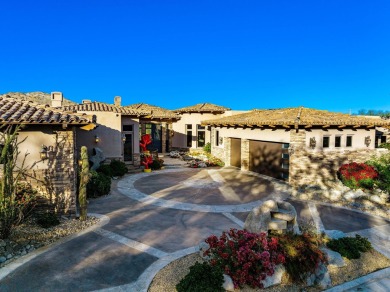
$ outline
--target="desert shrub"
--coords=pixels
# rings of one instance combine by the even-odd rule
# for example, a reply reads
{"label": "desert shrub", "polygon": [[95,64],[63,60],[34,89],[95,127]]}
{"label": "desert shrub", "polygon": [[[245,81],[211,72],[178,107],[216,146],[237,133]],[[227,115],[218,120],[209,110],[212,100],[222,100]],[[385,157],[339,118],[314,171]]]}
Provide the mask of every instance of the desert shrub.
{"label": "desert shrub", "polygon": [[60,224],[60,222],[57,216],[57,215],[52,212],[44,212],[46,213],[37,214],[36,217],[36,223],[40,226],[44,228],[49,228]]}
{"label": "desert shrub", "polygon": [[377,187],[388,193],[390,193],[390,153],[386,153],[388,154],[385,154],[380,157],[375,157],[368,161],[367,160],[367,164],[375,168],[377,171],[379,175],[378,181],[376,183]]}
{"label": "desert shrub", "polygon": [[207,160],[206,163],[209,166],[218,166],[222,167],[224,166],[224,162],[220,159],[211,155],[210,155]]}
{"label": "desert shrub", "polygon": [[110,192],[111,188],[111,178],[103,173],[99,173],[91,169],[90,174],[91,176],[89,181],[87,185],[87,196],[88,198],[99,197],[105,195],[106,195]]}
{"label": "desert shrub", "polygon": [[113,171],[110,165],[106,164],[102,164],[104,165],[100,165],[98,169],[95,170],[99,173],[101,173],[109,177],[113,177],[114,175],[113,176]]}
{"label": "desert shrub", "polygon": [[321,238],[317,234],[305,233],[300,234],[286,233],[284,234],[278,235],[279,244],[285,256],[285,263],[284,265],[288,274],[293,282],[303,282],[309,274],[314,273],[320,263],[326,263],[327,261],[325,254],[319,249],[322,242]]}
{"label": "desert shrub", "polygon": [[346,257],[349,259],[356,259],[360,258],[360,253],[365,252],[372,250],[372,246],[368,239],[360,236],[358,234],[354,237],[346,237],[338,239],[333,239],[328,242],[327,245],[329,248],[339,253],[344,257]]}
{"label": "desert shrub", "polygon": [[153,170],[158,170],[162,168],[164,163],[164,160],[159,158],[155,159],[153,159],[153,161],[150,167]]}
{"label": "desert shrub", "polygon": [[220,269],[212,267],[207,263],[205,262],[201,264],[197,262],[190,268],[189,272],[176,286],[177,292],[210,292],[219,291],[223,292],[225,290],[222,288],[223,282],[223,273]]}
{"label": "desert shrub", "polygon": [[359,181],[359,184],[362,188],[367,189],[373,189],[375,184],[375,181],[374,180],[370,178],[365,178],[367,179],[363,179]]}
{"label": "desert shrub", "polygon": [[268,238],[265,233],[252,233],[245,230],[230,229],[230,232],[223,232],[219,238],[214,235],[210,236],[206,240],[210,247],[209,249],[205,251],[205,255],[209,256],[211,266],[222,270],[231,277],[236,288],[241,287],[246,284],[252,287],[263,287],[261,281],[265,279],[267,275],[272,275],[276,265],[284,263],[285,259],[283,254],[280,250],[278,239],[274,238]]}
{"label": "desert shrub", "polygon": [[128,171],[128,170],[125,163],[119,160],[112,160],[110,163],[110,168],[111,166],[113,176],[121,176],[125,175]]}
{"label": "desert shrub", "polygon": [[208,144],[207,142],[203,148],[203,151],[210,154],[211,152],[211,145],[209,141]]}
{"label": "desert shrub", "polygon": [[[343,184],[353,189],[360,188],[360,187],[364,188],[365,186],[373,186],[374,180],[378,178],[378,173],[373,166],[363,163],[358,163],[354,162],[349,164],[343,164],[339,169],[339,175]],[[367,180],[372,180],[372,185],[369,184],[371,183]]]}

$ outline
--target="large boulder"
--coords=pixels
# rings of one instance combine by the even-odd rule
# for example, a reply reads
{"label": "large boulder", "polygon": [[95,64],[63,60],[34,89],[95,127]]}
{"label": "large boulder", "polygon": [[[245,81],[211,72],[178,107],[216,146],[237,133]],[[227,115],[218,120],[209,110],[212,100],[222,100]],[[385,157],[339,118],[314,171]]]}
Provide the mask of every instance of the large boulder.
{"label": "large boulder", "polygon": [[271,200],[267,200],[259,206],[254,208],[247,217],[246,222],[245,220],[244,228],[249,231],[255,233],[265,232],[266,234],[269,230],[284,231],[288,230],[295,233],[299,233],[299,228],[297,222],[297,214],[295,209],[289,202]]}
{"label": "large boulder", "polygon": [[281,264],[280,264],[275,267],[274,273],[272,276],[268,276],[262,281],[263,287],[263,288],[267,288],[276,285],[280,285],[281,283],[282,277],[286,270],[284,266]]}
{"label": "large boulder", "polygon": [[335,267],[343,267],[346,265],[344,260],[340,253],[337,252],[324,247],[320,249],[326,256],[328,260],[328,266]]}

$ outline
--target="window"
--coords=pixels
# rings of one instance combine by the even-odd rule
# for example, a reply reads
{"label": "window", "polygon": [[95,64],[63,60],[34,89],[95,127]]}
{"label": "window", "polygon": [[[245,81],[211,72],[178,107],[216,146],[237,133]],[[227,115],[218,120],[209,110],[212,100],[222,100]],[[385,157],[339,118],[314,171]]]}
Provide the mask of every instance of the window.
{"label": "window", "polygon": [[282,145],[282,149],[288,149],[289,147],[289,143],[283,143]]}
{"label": "window", "polygon": [[198,124],[197,127],[197,146],[198,148],[206,146],[205,145],[205,127]]}
{"label": "window", "polygon": [[282,158],[285,159],[289,159],[289,154],[287,153],[282,153]]}
{"label": "window", "polygon": [[187,147],[192,147],[192,126],[191,124],[187,124],[186,127],[186,143]]}
{"label": "window", "polygon": [[129,132],[133,131],[133,125],[123,125],[123,131],[128,131]]}
{"label": "window", "polygon": [[346,147],[352,147],[352,136],[347,136],[346,141]]}
{"label": "window", "polygon": [[219,146],[219,131],[217,130],[215,130],[215,145],[218,146]]}
{"label": "window", "polygon": [[287,162],[288,163],[284,162],[282,164],[282,168],[285,169],[289,169],[289,163]]}
{"label": "window", "polygon": [[335,136],[335,147],[341,147],[341,136]]}
{"label": "window", "polygon": [[329,148],[329,144],[330,138],[329,136],[324,136],[323,139],[323,146],[322,144],[323,148]]}

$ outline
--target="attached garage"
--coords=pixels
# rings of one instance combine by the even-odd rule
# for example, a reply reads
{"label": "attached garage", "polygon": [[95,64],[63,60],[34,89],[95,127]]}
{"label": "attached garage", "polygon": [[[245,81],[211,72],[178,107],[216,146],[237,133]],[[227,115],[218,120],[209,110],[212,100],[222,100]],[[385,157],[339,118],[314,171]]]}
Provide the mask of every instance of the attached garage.
{"label": "attached garage", "polygon": [[285,143],[269,142],[265,141],[249,140],[249,170],[255,172],[272,177],[279,179],[287,179],[289,171],[289,155],[288,150],[289,144]]}

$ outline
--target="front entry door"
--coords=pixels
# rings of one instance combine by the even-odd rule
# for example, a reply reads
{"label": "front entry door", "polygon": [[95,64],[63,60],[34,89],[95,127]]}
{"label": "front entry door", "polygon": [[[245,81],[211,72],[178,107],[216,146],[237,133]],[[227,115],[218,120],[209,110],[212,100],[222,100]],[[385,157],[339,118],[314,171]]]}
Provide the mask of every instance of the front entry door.
{"label": "front entry door", "polygon": [[124,152],[124,161],[129,162],[133,162],[133,134],[131,133],[125,133]]}

